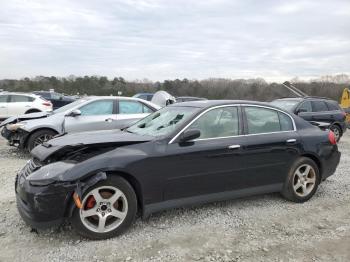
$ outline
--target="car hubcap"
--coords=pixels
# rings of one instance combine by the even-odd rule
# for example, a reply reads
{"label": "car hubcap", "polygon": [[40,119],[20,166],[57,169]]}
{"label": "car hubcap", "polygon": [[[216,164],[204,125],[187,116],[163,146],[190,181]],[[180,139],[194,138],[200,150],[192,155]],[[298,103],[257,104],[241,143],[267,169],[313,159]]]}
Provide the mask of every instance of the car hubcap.
{"label": "car hubcap", "polygon": [[35,139],[34,143],[34,147],[35,147],[44,143],[45,142],[46,142],[51,139],[52,139],[53,136],[45,134],[46,135],[43,135]]}
{"label": "car hubcap", "polygon": [[103,186],[92,190],[85,196],[82,202],[82,207],[80,210],[80,218],[85,227],[94,232],[105,233],[113,230],[117,228],[124,220],[127,214],[128,208],[128,203],[124,193],[115,187],[109,186]]}
{"label": "car hubcap", "polygon": [[306,164],[301,166],[295,171],[293,179],[293,185],[294,191],[298,196],[305,197],[311,193],[314,188],[316,184],[316,175],[315,171],[312,166]]}

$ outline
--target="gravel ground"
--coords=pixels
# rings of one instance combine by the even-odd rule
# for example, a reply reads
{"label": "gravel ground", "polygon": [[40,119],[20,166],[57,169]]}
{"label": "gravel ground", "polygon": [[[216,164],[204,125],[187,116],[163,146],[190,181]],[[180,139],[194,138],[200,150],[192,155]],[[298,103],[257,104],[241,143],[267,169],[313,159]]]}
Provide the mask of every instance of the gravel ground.
{"label": "gravel ground", "polygon": [[172,210],[156,214],[145,221],[138,219],[133,227],[123,236],[103,241],[91,241],[78,237],[67,224],[59,229],[36,233],[31,231],[20,218],[16,209],[14,189],[14,180],[16,171],[21,168],[29,157],[6,145],[4,140],[0,138],[0,181],[1,185],[0,204],[0,261],[350,261],[350,131],[342,139],[339,146],[342,153],[342,158],[336,174],[323,183],[314,197],[305,204],[297,204],[285,201],[279,194],[271,194],[205,205],[197,208]]}

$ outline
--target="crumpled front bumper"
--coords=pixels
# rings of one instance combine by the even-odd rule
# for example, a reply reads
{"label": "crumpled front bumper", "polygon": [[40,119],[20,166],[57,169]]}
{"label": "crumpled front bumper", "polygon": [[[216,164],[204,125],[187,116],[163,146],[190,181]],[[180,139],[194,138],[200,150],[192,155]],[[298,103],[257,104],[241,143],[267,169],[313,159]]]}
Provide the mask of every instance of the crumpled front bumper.
{"label": "crumpled front bumper", "polygon": [[22,129],[17,129],[16,131],[12,131],[7,129],[5,125],[1,131],[1,135],[8,141],[11,146],[17,146],[20,148],[24,148],[25,146],[25,142],[27,139],[30,133]]}
{"label": "crumpled front bumper", "polygon": [[32,227],[38,229],[42,229],[57,226],[61,224],[65,217],[67,208],[70,202],[74,189],[74,185],[65,183],[57,184],[53,184],[46,186],[34,186],[30,184],[28,180],[26,180],[23,174],[19,173],[16,178],[15,186],[17,206],[19,212],[23,220]]}

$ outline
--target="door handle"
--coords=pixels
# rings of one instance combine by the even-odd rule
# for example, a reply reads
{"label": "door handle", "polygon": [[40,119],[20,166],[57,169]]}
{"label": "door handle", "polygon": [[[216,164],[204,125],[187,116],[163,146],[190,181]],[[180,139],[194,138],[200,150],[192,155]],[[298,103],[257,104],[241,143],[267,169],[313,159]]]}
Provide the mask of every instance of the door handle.
{"label": "door handle", "polygon": [[114,120],[112,118],[108,118],[104,120],[107,122],[112,122]]}
{"label": "door handle", "polygon": [[297,140],[295,139],[290,139],[286,140],[287,145],[288,144],[292,144],[296,143]]}
{"label": "door handle", "polygon": [[6,106],[1,106],[0,108],[6,108]]}
{"label": "door handle", "polygon": [[25,107],[30,107],[30,105],[26,105]]}
{"label": "door handle", "polygon": [[238,145],[232,145],[228,146],[228,149],[232,150],[237,149],[238,149],[242,146]]}

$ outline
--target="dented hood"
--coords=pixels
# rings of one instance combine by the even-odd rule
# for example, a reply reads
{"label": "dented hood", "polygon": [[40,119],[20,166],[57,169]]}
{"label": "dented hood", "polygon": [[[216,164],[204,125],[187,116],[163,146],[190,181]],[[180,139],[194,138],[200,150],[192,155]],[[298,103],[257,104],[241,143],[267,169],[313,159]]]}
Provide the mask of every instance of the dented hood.
{"label": "dented hood", "polygon": [[8,118],[2,122],[0,123],[0,127],[7,125],[5,124],[15,123],[21,121],[36,119],[47,117],[47,116],[53,114],[49,112],[36,112],[38,113],[33,113],[16,116],[15,116]]}
{"label": "dented hood", "polygon": [[155,137],[148,136],[144,136],[126,132],[127,131],[113,130],[107,131],[101,131],[85,132],[68,134],[59,136],[34,148],[31,153],[33,156],[41,161],[45,160],[54,153],[65,148],[80,147],[84,146],[101,145],[105,145],[105,144],[118,146],[123,145],[145,142],[150,141]]}

